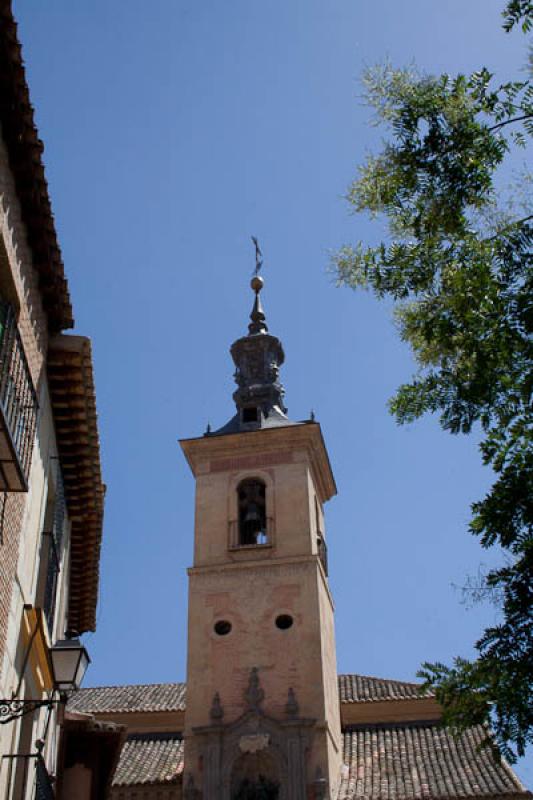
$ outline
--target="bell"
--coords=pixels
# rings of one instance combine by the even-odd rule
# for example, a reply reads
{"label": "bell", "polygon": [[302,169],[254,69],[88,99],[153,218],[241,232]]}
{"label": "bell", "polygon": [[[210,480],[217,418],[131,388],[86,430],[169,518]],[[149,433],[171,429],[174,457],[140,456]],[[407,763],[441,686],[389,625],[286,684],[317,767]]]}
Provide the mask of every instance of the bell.
{"label": "bell", "polygon": [[260,521],[260,516],[259,511],[256,504],[250,503],[247,509],[246,515],[244,520],[245,524],[248,524]]}

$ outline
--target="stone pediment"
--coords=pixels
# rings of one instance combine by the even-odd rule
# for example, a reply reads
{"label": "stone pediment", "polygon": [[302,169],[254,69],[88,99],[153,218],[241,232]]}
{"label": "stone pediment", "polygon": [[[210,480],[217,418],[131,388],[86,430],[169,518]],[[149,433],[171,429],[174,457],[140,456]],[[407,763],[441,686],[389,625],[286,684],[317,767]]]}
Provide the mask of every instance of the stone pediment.
{"label": "stone pediment", "polygon": [[[274,795],[279,800],[305,800],[310,779],[306,774],[306,752],[310,745],[317,720],[298,717],[298,705],[293,690],[289,689],[284,718],[277,719],[266,714],[261,707],[264,697],[257,669],[253,668],[243,697],[246,709],[240,717],[230,722],[224,722],[224,712],[220,697],[216,693],[211,708],[211,724],[193,728],[194,735],[199,739],[204,769],[204,796],[214,800],[227,800],[238,795],[240,785],[263,780],[273,787],[279,787]],[[186,798],[196,798],[194,785],[186,781]]]}

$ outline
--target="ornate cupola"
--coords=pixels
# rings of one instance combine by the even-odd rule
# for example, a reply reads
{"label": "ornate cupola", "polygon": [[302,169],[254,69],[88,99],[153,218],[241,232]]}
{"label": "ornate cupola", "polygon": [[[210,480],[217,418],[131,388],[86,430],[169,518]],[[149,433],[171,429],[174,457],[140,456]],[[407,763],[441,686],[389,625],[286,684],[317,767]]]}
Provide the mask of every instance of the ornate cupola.
{"label": "ornate cupola", "polygon": [[222,428],[214,434],[224,434],[292,424],[286,415],[287,410],[283,401],[284,389],[279,379],[279,371],[285,357],[282,345],[278,338],[269,333],[260,296],[264,283],[263,279],[257,274],[252,278],[251,285],[255,297],[247,335],[236,340],[231,347],[231,354],[236,368],[234,376],[238,387],[233,395],[238,413]]}

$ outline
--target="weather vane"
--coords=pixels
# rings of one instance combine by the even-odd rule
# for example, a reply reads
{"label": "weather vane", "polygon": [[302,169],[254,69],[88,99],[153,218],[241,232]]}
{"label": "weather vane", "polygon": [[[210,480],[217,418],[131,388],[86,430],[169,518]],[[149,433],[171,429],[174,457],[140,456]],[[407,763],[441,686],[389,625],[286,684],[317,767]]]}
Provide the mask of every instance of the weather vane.
{"label": "weather vane", "polygon": [[254,236],[251,237],[253,243],[255,247],[255,258],[256,262],[254,274],[257,276],[259,275],[259,272],[263,264],[262,252],[259,246],[258,239]]}

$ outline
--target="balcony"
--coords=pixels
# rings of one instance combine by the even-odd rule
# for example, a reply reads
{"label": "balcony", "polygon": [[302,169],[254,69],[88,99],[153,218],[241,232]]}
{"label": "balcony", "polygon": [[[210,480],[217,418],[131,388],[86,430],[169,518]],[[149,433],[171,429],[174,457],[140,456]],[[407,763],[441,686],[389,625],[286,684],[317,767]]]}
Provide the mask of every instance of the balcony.
{"label": "balcony", "polygon": [[230,550],[257,550],[263,548],[271,548],[274,544],[274,534],[275,530],[274,519],[267,516],[265,529],[257,533],[255,542],[244,544],[240,542],[239,529],[239,520],[230,520],[228,525],[229,537],[228,546]]}
{"label": "balcony", "polygon": [[35,433],[38,407],[37,399],[17,325],[15,313],[11,305],[0,300],[0,492],[24,492],[28,490],[28,479]]}

